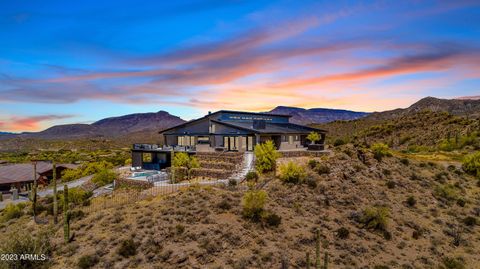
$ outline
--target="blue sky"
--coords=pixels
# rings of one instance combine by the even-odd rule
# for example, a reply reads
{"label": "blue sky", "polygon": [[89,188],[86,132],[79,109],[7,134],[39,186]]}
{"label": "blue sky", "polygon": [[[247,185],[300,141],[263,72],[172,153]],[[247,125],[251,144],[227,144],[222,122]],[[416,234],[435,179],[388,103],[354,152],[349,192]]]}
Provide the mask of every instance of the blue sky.
{"label": "blue sky", "polygon": [[55,124],[76,123],[89,123],[105,117],[132,113],[165,110],[186,119],[198,117],[210,110],[225,109],[264,111],[279,105],[338,108],[366,111],[377,111],[407,106],[426,95],[447,98],[480,95],[480,1],[340,1],[333,4],[329,1],[108,1],[0,1],[0,131],[37,131]]}

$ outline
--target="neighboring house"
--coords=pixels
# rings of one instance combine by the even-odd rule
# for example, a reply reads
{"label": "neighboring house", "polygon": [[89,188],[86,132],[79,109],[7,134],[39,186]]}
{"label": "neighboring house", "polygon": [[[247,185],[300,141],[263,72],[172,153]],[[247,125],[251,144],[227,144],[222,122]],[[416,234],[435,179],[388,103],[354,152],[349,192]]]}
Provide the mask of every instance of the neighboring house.
{"label": "neighboring house", "polygon": [[[27,185],[34,182],[34,165],[31,163],[7,164],[9,163],[0,165],[0,191],[7,191],[11,189],[11,187],[15,187],[20,190],[26,190]],[[48,185],[53,176],[53,167],[52,163],[38,161],[36,167],[36,172],[35,176],[37,179],[39,185]],[[75,169],[78,165],[68,164],[57,164],[56,166],[57,178],[61,178],[61,174],[63,170],[68,169]]]}
{"label": "neighboring house", "polygon": [[192,120],[160,132],[163,137],[164,144],[161,148],[155,145],[135,144],[132,150],[132,166],[140,166],[146,169],[159,169],[170,165],[169,147],[193,153],[198,152],[229,151],[253,151],[255,145],[269,140],[273,141],[278,150],[299,150],[304,149],[311,142],[307,140],[307,135],[312,132],[319,132],[321,139],[317,143],[324,145],[326,131],[301,125],[295,124],[289,122],[290,115],[284,115],[221,110],[207,115],[198,119]]}

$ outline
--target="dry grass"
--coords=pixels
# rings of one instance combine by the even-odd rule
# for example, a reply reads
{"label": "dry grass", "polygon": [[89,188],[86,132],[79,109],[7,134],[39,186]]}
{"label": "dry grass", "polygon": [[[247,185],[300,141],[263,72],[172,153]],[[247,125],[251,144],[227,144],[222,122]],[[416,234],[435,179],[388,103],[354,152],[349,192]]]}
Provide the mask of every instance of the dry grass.
{"label": "dry grass", "polygon": [[[480,234],[478,225],[466,225],[465,220],[469,216],[478,218],[480,213],[479,190],[474,179],[467,175],[448,170],[444,165],[412,160],[406,166],[398,157],[384,157],[380,163],[367,151],[365,163],[358,159],[356,149],[349,145],[338,148],[331,156],[316,159],[321,163],[330,166],[330,174],[320,174],[307,167],[308,158],[280,159],[279,163],[293,161],[306,167],[309,179],[317,181],[316,188],[306,184],[291,185],[282,183],[277,179],[261,177],[256,187],[265,190],[269,196],[265,209],[281,217],[281,224],[277,227],[270,227],[242,218],[241,199],[246,190],[245,186],[222,189],[206,187],[192,187],[173,194],[88,214],[83,219],[72,222],[72,229],[75,233],[75,241],[66,246],[61,243],[61,228],[55,237],[54,268],[75,268],[80,260],[95,260],[95,268],[279,268],[282,257],[287,257],[292,268],[304,268],[306,251],[313,257],[315,248],[314,231],[320,229],[322,241],[322,252],[328,248],[332,268],[373,268],[376,264],[394,268],[438,268],[445,260],[460,257],[466,264],[466,268],[473,268],[480,263]],[[388,221],[381,230],[369,229],[360,221],[365,208],[388,208]],[[463,207],[455,203],[450,203],[434,196],[435,188],[443,184],[451,184],[466,202]],[[135,246],[135,254],[124,256],[120,250],[127,240],[129,247]],[[416,204],[412,207],[405,202],[410,195],[416,198]],[[445,177],[446,183],[438,183],[439,174]],[[393,189],[386,186],[389,181],[395,182]]]}

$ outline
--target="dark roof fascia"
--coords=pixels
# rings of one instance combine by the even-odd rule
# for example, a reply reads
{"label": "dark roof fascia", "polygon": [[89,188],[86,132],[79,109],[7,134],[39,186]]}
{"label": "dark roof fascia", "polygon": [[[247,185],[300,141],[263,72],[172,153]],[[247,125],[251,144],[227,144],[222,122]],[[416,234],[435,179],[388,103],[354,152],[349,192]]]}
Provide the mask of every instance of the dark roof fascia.
{"label": "dark roof fascia", "polygon": [[[328,133],[328,131],[326,130],[315,128],[303,125],[293,123],[289,123],[287,124],[297,126],[299,127],[309,129],[309,130],[318,132],[323,133]],[[276,124],[283,124],[281,123],[273,123]]]}
{"label": "dark roof fascia", "polygon": [[247,128],[228,123],[229,122],[214,120],[210,120],[213,122],[230,127],[239,129],[249,131],[255,133],[260,133],[260,132],[254,129]]}
{"label": "dark roof fascia", "polygon": [[288,118],[292,117],[291,115],[283,114],[266,113],[262,112],[253,112],[243,111],[225,110],[221,110],[210,114],[211,115],[219,113],[229,113],[246,114],[254,114],[268,116],[273,116],[288,117]]}

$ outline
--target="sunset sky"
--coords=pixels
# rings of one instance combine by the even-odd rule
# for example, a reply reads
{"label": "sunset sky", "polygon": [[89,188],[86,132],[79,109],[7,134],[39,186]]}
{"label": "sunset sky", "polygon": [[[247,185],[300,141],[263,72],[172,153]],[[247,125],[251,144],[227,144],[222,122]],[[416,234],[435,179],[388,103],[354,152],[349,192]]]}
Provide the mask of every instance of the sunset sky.
{"label": "sunset sky", "polygon": [[219,109],[266,111],[278,105],[288,106],[338,108],[360,111],[378,111],[408,106],[422,97],[431,96],[446,98],[480,95],[480,1],[380,1],[376,2],[338,1],[201,1],[87,1],[57,1],[0,1],[0,131],[38,131],[55,124],[76,123],[90,123],[102,118],[133,113],[164,110],[188,120]]}

